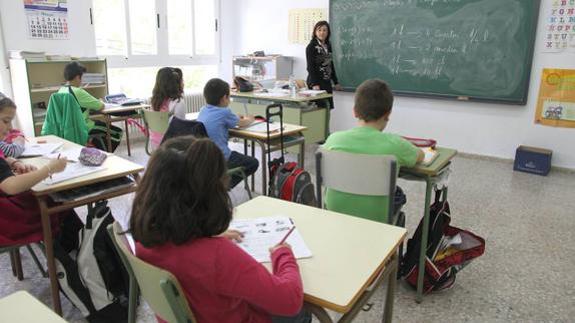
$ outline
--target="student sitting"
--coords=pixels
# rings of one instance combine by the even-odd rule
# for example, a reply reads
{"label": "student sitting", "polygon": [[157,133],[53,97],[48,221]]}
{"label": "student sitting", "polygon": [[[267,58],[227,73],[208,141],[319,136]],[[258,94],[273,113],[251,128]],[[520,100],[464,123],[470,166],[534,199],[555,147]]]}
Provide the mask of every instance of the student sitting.
{"label": "student sitting", "polygon": [[[89,93],[80,87],[82,83],[82,75],[86,72],[86,68],[78,62],[71,62],[65,66],[64,73],[64,77],[68,84],[59,89],[59,93],[69,93],[73,94],[81,107],[84,115],[86,124],[90,135],[101,134],[101,135],[91,142],[95,147],[101,150],[107,151],[106,137],[107,131],[107,126],[105,122],[91,120],[89,117],[90,111],[98,111],[104,108],[104,103],[94,97]],[[122,129],[116,126],[110,125],[110,129],[112,148],[112,152],[115,151],[120,142],[122,135]]]}
{"label": "student sitting", "polygon": [[[420,149],[398,135],[382,132],[388,123],[392,109],[393,101],[393,96],[388,86],[383,80],[372,79],[363,82],[356,90],[353,113],[358,120],[358,127],[348,130],[334,133],[329,136],[324,145],[325,149],[364,154],[371,154],[392,155],[396,157],[398,168],[403,166],[410,167],[423,160],[424,154]],[[385,208],[385,199],[377,196],[365,196],[346,193],[334,190],[329,188],[326,192],[326,205],[328,209],[365,218],[387,222],[387,219],[381,219],[382,212]],[[405,197],[398,186],[396,193],[403,196],[396,196],[396,200]],[[399,209],[396,204],[395,210]]]}
{"label": "student sitting", "polygon": [[[11,130],[4,138],[3,140],[0,140],[0,152],[4,154],[5,157],[10,157],[17,158],[24,152],[25,148],[25,139],[23,134],[18,130]],[[0,98],[2,98],[4,94],[0,93]]]}
{"label": "student sitting", "polygon": [[[227,191],[228,181],[226,163],[220,149],[209,138],[197,139],[192,136],[184,136],[167,140],[152,155],[134,199],[130,222],[130,231],[136,241],[136,257],[170,272],[177,278],[183,289],[187,300],[198,322],[271,322],[279,318],[281,322],[311,322],[311,316],[301,310],[303,302],[303,289],[298,265],[289,245],[285,244],[270,246],[273,274],[239,247],[232,239],[241,240],[241,234],[236,231],[226,231],[232,218],[232,206]],[[271,317],[275,315],[290,316],[298,313],[294,318]]]}
{"label": "student sitting", "polygon": [[[44,167],[37,169],[33,166],[25,164],[21,161],[10,157],[5,157],[0,150],[0,246],[6,246],[24,244],[40,241],[43,237],[39,206],[36,199],[29,190],[35,185],[53,174],[64,170],[67,163],[66,158],[50,160]],[[16,107],[13,101],[6,97],[0,96],[0,141],[11,131],[11,123],[15,115]],[[56,234],[58,227],[58,216],[51,217],[52,230]],[[72,213],[67,211],[61,215]]]}
{"label": "student sitting", "polygon": [[[203,123],[210,139],[221,149],[227,161],[228,168],[244,167],[244,172],[247,177],[256,172],[259,165],[258,160],[231,150],[228,146],[228,130],[237,126],[244,127],[252,123],[254,120],[253,116],[239,116],[231,112],[228,106],[230,102],[230,88],[228,83],[218,78],[215,78],[208,81],[205,86],[203,92],[207,105],[201,109],[197,120]],[[234,175],[231,180],[231,189],[243,180],[240,176]]]}
{"label": "student sitting", "polygon": [[[170,116],[174,116],[181,119],[185,119],[186,108],[183,101],[183,79],[180,69],[165,67],[158,70],[155,84],[151,101],[151,106],[154,111],[168,111]],[[162,140],[163,134],[154,131],[150,131],[150,140],[153,147],[158,147]]]}

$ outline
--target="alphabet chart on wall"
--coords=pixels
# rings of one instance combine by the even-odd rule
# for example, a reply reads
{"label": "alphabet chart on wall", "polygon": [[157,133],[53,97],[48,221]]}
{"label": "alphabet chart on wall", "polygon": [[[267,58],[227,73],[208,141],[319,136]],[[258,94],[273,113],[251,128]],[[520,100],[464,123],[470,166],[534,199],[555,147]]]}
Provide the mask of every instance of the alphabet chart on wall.
{"label": "alphabet chart on wall", "polygon": [[67,10],[67,0],[24,0],[24,4],[27,20],[28,34],[29,38],[36,39],[52,39],[54,40],[69,39],[69,30]]}
{"label": "alphabet chart on wall", "polygon": [[575,51],[575,0],[551,0],[551,1],[545,25],[545,38],[543,44],[543,51],[548,52]]}

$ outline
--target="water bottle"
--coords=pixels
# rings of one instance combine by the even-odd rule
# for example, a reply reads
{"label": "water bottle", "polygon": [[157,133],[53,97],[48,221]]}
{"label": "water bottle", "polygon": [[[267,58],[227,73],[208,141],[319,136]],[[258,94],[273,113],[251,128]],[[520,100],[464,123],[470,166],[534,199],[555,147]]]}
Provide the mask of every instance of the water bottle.
{"label": "water bottle", "polygon": [[290,75],[289,80],[289,85],[290,95],[293,99],[294,98],[297,96],[297,88],[294,76],[292,75]]}

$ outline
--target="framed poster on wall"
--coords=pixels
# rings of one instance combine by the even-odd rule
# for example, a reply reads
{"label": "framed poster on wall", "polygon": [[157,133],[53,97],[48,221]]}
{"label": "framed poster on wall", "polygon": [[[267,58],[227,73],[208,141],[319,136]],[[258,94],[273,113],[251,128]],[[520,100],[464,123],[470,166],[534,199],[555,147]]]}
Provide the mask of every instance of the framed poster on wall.
{"label": "framed poster on wall", "polygon": [[575,70],[567,69],[543,69],[535,115],[535,123],[550,126],[575,128]]}

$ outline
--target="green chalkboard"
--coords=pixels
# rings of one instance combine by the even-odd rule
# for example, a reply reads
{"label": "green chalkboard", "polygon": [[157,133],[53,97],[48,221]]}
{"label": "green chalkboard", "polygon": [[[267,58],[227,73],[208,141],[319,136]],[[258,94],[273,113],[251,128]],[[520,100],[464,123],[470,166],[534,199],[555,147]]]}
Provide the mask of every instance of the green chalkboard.
{"label": "green chalkboard", "polygon": [[340,84],[347,90],[353,91],[363,81],[370,78],[380,78],[388,82],[395,93],[419,96],[438,96],[470,100],[496,101],[512,104],[525,104],[527,97],[540,0],[330,0],[330,11],[331,39],[334,56],[334,62]]}

